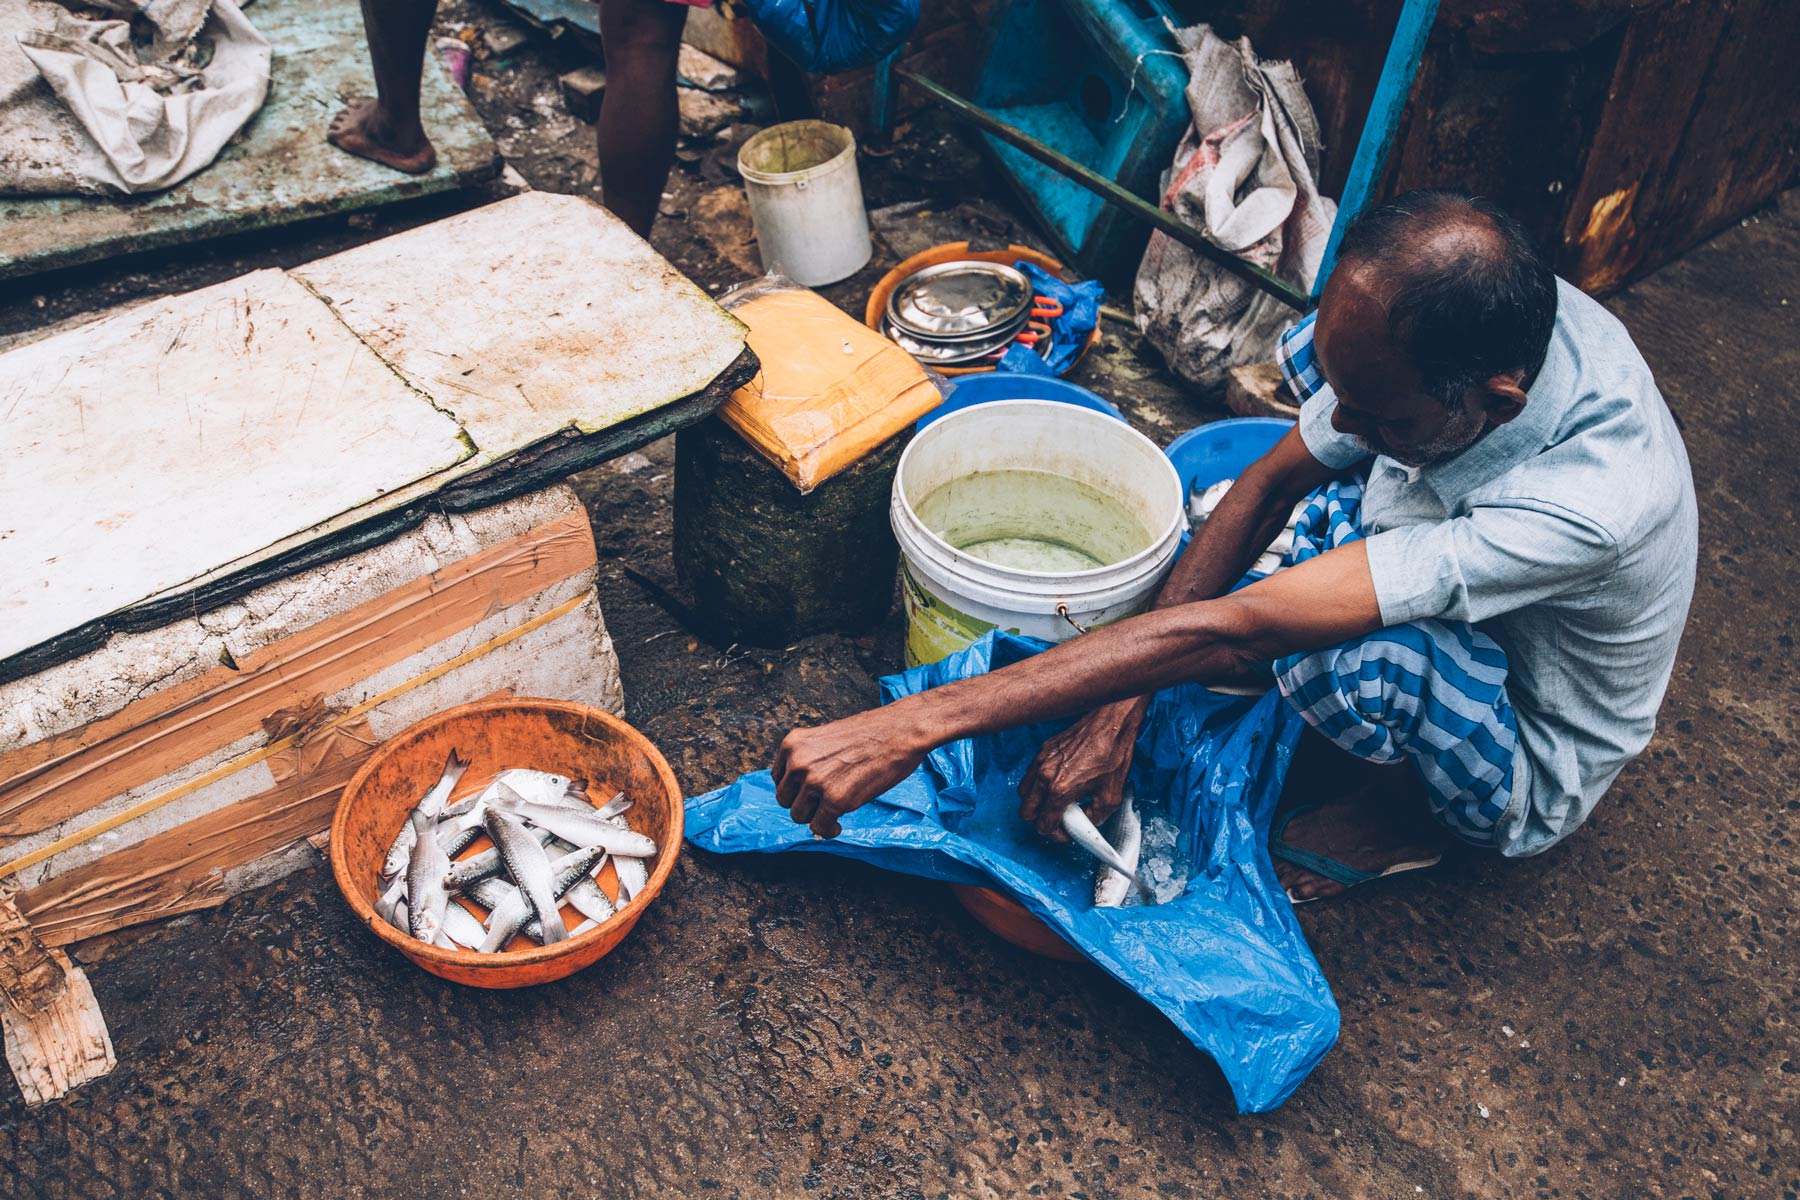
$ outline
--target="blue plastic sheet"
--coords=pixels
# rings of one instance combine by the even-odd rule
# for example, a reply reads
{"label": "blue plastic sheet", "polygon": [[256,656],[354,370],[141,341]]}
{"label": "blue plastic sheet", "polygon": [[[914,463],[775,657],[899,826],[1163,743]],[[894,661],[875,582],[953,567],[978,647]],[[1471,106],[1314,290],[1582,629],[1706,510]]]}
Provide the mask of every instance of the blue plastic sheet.
{"label": "blue plastic sheet", "polygon": [[1103,284],[1091,280],[1070,284],[1022,259],[1014,264],[1032,283],[1036,295],[1056,300],[1064,307],[1062,315],[1050,320],[1053,348],[1047,357],[1028,347],[1016,343],[1009,347],[995,368],[1001,372],[1061,376],[1072,366],[1099,320],[1099,309],[1104,297]]}
{"label": "blue plastic sheet", "polygon": [[801,68],[810,73],[835,74],[879,61],[904,43],[919,19],[921,0],[742,0],[742,5],[771,45]]}
{"label": "blue plastic sheet", "polygon": [[[1017,785],[1039,745],[1062,724],[1039,725],[945,745],[891,792],[844,818],[841,837],[819,841],[778,806],[766,770],[687,802],[687,837],[694,846],[717,853],[799,851],[830,853],[928,879],[999,887],[1020,901],[1105,971],[1148,1000],[1219,1064],[1241,1111],[1262,1112],[1282,1104],[1329,1049],[1338,1034],[1339,1012],[1265,852],[1270,821],[1303,722],[1273,689],[1258,699],[1223,696],[1192,684],[1156,695],[1137,746],[1132,779],[1141,803],[1167,802],[1166,814],[1181,830],[1194,866],[1186,894],[1165,905],[1096,909],[1091,904],[1093,865],[1079,850],[1042,841],[1018,817]],[[995,632],[951,658],[882,680],[884,702],[1006,665],[1046,648],[1035,639]]]}

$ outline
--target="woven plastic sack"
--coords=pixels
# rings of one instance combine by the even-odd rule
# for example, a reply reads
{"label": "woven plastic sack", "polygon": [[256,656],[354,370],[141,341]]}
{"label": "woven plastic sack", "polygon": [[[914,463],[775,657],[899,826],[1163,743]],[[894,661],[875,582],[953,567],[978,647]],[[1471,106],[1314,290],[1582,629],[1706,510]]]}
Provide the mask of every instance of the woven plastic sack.
{"label": "woven plastic sack", "polygon": [[[1282,1104],[1336,1040],[1340,1014],[1273,870],[1266,848],[1271,818],[1303,722],[1273,689],[1258,699],[1224,696],[1191,684],[1156,695],[1137,744],[1132,781],[1140,804],[1174,822],[1193,867],[1185,894],[1163,905],[1095,909],[1091,903],[1093,863],[1075,849],[1041,840],[1019,817],[1017,785],[1036,750],[1061,724],[1027,727],[943,746],[897,788],[843,818],[840,837],[819,841],[776,803],[769,772],[752,773],[725,788],[686,801],[687,838],[698,848],[719,853],[797,851],[835,854],[923,878],[999,888],[1019,901],[1099,967],[1154,1005],[1220,1066],[1241,1111],[1265,1111]],[[882,680],[884,702],[999,667],[1046,649],[1038,640],[996,632],[945,660]]]}
{"label": "woven plastic sack", "polygon": [[[1307,291],[1316,280],[1337,205],[1318,193],[1319,126],[1292,64],[1259,61],[1246,38],[1229,44],[1202,25],[1175,32],[1191,74],[1187,92],[1193,121],[1163,182],[1162,207],[1205,234],[1215,244]],[[1135,282],[1134,301],[1139,328],[1178,375],[1204,388],[1219,385],[1230,366],[1271,360],[1277,338],[1300,314],[1159,231],[1151,236]]]}

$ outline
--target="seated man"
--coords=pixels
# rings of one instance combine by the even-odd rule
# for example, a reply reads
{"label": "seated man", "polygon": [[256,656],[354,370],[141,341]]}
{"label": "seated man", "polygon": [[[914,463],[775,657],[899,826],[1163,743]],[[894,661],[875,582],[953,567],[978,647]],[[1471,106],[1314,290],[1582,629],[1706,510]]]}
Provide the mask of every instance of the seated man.
{"label": "seated man", "polygon": [[[1029,660],[784,738],[773,765],[779,800],[820,835],[835,836],[840,817],[905,778],[931,749],[955,739],[1074,714],[1086,715],[1043,747],[1021,786],[1023,817],[1054,837],[1065,805],[1086,801],[1096,822],[1116,807],[1149,693],[1176,683],[1275,682],[1311,728],[1290,779],[1272,848],[1283,883],[1297,901],[1322,897],[1368,878],[1437,861],[1449,835],[1514,856],[1541,852],[1574,830],[1652,734],[1691,597],[1696,567],[1697,507],[1687,456],[1672,417],[1623,326],[1594,301],[1555,278],[1520,226],[1490,204],[1447,192],[1410,193],[1365,214],[1347,232],[1317,313],[1283,338],[1283,372],[1303,402],[1299,426],[1239,477],[1171,574],[1152,612],[1099,629]],[[1296,529],[1296,566],[1227,594],[1301,498],[1314,495]]]}

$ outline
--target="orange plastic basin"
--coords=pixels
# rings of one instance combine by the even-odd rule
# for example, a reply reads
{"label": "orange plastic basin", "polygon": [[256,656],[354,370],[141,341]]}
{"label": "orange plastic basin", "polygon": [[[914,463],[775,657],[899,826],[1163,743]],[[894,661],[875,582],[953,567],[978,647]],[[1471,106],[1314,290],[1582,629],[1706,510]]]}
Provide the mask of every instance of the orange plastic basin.
{"label": "orange plastic basin", "polygon": [[[1063,265],[1050,256],[1027,246],[1009,245],[1005,250],[970,252],[968,241],[938,245],[910,256],[884,275],[874,286],[865,307],[865,324],[878,332],[882,331],[888,300],[896,287],[914,273],[927,267],[960,260],[992,262],[1008,266],[1023,260],[1061,278],[1066,278]],[[994,371],[994,366],[939,366],[924,362],[927,368],[945,376],[953,376]],[[1098,322],[1071,364],[1070,370],[1102,338]]]}
{"label": "orange plastic basin", "polygon": [[985,887],[952,884],[951,888],[957,900],[981,925],[1004,940],[1029,952],[1057,960],[1075,962],[1085,961],[1084,956],[1053,930],[1016,901],[1001,893]]}
{"label": "orange plastic basin", "polygon": [[[372,933],[427,971],[459,983],[488,988],[515,988],[559,980],[593,963],[619,945],[654,900],[673,869],[683,839],[684,819],[682,793],[665,759],[640,732],[600,709],[561,701],[506,698],[467,703],[416,724],[383,743],[344,789],[332,825],[328,856],[340,893]],[[644,890],[626,907],[592,930],[546,947],[515,938],[514,948],[488,954],[433,946],[406,935],[375,914],[380,862],[411,810],[437,780],[452,747],[470,763],[464,780],[476,782],[512,766],[530,768],[588,780],[590,797],[600,806],[621,790],[634,802],[625,817],[633,829],[651,837],[659,847]],[[597,881],[608,896],[616,895],[616,879],[609,864]]]}

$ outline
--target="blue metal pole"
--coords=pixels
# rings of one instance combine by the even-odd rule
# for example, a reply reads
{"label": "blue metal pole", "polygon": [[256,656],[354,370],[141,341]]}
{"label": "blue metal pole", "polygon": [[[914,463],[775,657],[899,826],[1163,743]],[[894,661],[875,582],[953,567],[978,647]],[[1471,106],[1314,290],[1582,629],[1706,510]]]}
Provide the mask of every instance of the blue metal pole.
{"label": "blue metal pole", "polygon": [[1315,303],[1335,262],[1343,230],[1366,207],[1379,186],[1396,130],[1415,80],[1439,0],[1405,0],[1363,129],[1313,290]]}

